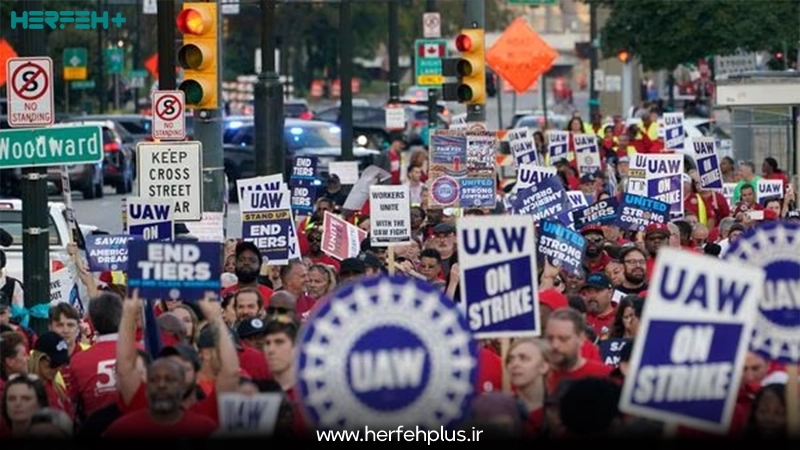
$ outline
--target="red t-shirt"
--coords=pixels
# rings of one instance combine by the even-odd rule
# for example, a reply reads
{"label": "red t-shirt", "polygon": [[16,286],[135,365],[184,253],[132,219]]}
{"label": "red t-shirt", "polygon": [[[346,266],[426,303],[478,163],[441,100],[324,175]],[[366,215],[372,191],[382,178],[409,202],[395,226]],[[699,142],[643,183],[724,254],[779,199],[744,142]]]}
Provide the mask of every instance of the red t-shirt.
{"label": "red t-shirt", "polygon": [[581,356],[588,360],[602,361],[600,352],[598,346],[592,342],[588,340],[584,340],[580,352]]}
{"label": "red t-shirt", "polygon": [[526,420],[524,424],[524,436],[527,438],[534,438],[538,436],[542,428],[545,418],[545,411],[544,407],[541,407],[529,413]]}
{"label": "red t-shirt", "polygon": [[315,264],[321,264],[331,266],[338,272],[340,268],[340,262],[326,254],[323,253],[322,256],[316,258],[309,255],[305,255]]}
{"label": "red t-shirt", "polygon": [[586,319],[587,324],[593,329],[597,336],[601,338],[609,335],[613,327],[616,313],[616,304],[611,303],[612,308],[607,312],[596,315],[588,313],[587,312]]}
{"label": "red t-shirt", "polygon": [[178,422],[168,425],[159,424],[152,420],[147,409],[142,409],[125,415],[113,422],[103,434],[103,438],[174,438],[178,437],[185,438],[208,438],[215,431],[218,425],[208,418],[190,411],[186,411]]}
{"label": "red t-shirt", "polygon": [[44,380],[45,387],[48,397],[49,408],[57,409],[66,412],[70,417],[74,419],[74,411],[68,397],[63,397],[59,395],[54,386],[52,380]]}
{"label": "red t-shirt", "polygon": [[[259,284],[258,289],[261,294],[263,301],[263,308],[267,308],[269,305],[269,300],[273,293],[273,290],[266,286]],[[236,284],[223,289],[221,293],[222,297],[235,292],[239,289],[239,285]]]}
{"label": "red t-shirt", "polygon": [[[218,425],[218,405],[216,391],[212,389],[212,392],[203,399],[197,402],[190,407],[187,412],[191,412],[211,420],[215,429]],[[121,396],[117,396],[117,406],[123,415],[128,415],[143,410],[147,410],[149,406],[149,401],[147,397],[145,383],[141,383],[128,404],[125,404]]]}
{"label": "red t-shirt", "polygon": [[88,417],[98,410],[113,402],[117,395],[117,389],[115,372],[116,358],[116,334],[100,337],[92,347],[84,351],[74,353],[67,371],[70,381],[70,397],[76,406],[80,405],[83,416]]}
{"label": "red t-shirt", "polygon": [[597,262],[593,263],[592,265],[588,267],[590,273],[603,272],[608,263],[612,260],[610,256],[607,253],[603,252]]}
{"label": "red t-shirt", "polygon": [[478,395],[489,392],[500,392],[502,388],[502,370],[503,364],[501,356],[491,349],[486,347],[481,347],[479,351],[478,360],[478,375],[476,389],[476,394]]}
{"label": "red t-shirt", "polygon": [[587,359],[583,365],[577,369],[570,371],[552,370],[548,376],[548,389],[550,393],[554,393],[560,382],[567,379],[574,380],[585,378],[597,377],[604,378],[608,376],[614,368],[606,365],[599,361]]}
{"label": "red t-shirt", "polygon": [[247,345],[242,345],[242,349],[238,353],[240,367],[250,375],[255,380],[271,379],[272,375],[264,353]]}
{"label": "red t-shirt", "polygon": [[317,302],[316,300],[304,293],[296,299],[295,312],[296,316],[304,322],[307,318],[308,314],[314,307]]}

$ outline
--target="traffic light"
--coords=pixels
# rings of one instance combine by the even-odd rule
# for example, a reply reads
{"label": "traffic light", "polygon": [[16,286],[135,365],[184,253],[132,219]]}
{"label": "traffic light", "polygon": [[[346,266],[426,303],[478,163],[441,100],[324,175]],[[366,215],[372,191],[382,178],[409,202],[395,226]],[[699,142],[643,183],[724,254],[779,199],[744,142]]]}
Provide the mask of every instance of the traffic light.
{"label": "traffic light", "polygon": [[486,98],[486,75],[485,62],[484,29],[463,29],[455,41],[456,47],[461,54],[460,58],[453,58],[443,61],[443,75],[448,76],[458,77],[457,83],[446,83],[443,87],[443,98],[447,101],[455,101],[471,105],[484,105]]}
{"label": "traffic light", "polygon": [[632,57],[631,53],[626,50],[623,50],[619,51],[618,56],[619,60],[624,63],[628,63],[631,59]]}
{"label": "traffic light", "polygon": [[186,2],[176,21],[177,27],[183,35],[183,44],[178,51],[178,61],[184,72],[184,79],[177,88],[185,93],[186,107],[192,109],[214,109],[218,107],[218,66],[217,43],[218,24],[217,3]]}

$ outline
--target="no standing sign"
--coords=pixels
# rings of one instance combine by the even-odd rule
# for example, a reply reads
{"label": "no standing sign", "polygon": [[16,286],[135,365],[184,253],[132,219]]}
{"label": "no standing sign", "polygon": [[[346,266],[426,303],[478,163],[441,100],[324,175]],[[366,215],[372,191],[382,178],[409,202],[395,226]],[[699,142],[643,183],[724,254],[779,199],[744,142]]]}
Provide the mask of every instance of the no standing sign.
{"label": "no standing sign", "polygon": [[154,91],[152,103],[153,126],[152,131],[152,136],[155,139],[170,140],[182,140],[186,137],[185,130],[185,97],[183,91]]}
{"label": "no standing sign", "polygon": [[7,91],[8,101],[8,122],[10,127],[27,127],[46,126],[54,124],[53,71],[53,63],[50,57],[28,57],[26,58],[8,58],[6,70],[9,78],[9,83]]}

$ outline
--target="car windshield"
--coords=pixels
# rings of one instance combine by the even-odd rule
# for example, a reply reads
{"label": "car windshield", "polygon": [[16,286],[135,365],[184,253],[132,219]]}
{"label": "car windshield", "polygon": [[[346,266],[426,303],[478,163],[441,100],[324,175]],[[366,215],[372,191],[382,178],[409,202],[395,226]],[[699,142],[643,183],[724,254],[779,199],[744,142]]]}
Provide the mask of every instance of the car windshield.
{"label": "car windshield", "polygon": [[334,125],[322,124],[305,125],[294,125],[286,126],[284,130],[286,144],[290,150],[294,150],[306,148],[319,148],[332,147],[339,148],[341,145],[341,136],[339,127]]}
{"label": "car windshield", "polygon": [[[14,245],[22,245],[22,211],[14,210],[0,210],[0,227],[12,236]],[[61,241],[59,235],[51,216],[49,219],[49,242],[51,246],[61,246]]]}

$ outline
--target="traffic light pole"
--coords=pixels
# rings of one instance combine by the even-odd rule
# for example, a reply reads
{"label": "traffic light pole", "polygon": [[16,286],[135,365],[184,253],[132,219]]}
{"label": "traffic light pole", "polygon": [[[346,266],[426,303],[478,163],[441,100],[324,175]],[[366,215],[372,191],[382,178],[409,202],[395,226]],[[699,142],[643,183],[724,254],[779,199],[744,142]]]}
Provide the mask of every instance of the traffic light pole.
{"label": "traffic light pole", "polygon": [[285,172],[285,159],[283,149],[283,131],[284,127],[283,112],[283,90],[275,66],[275,40],[271,33],[275,28],[275,0],[261,0],[260,4],[261,12],[261,64],[262,70],[254,87],[254,104],[255,154],[256,174],[261,176],[281,173]]}
{"label": "traffic light pole", "polygon": [[175,2],[172,0],[158,0],[157,7],[157,31],[158,53],[158,86],[159,90],[172,90],[176,89],[175,63],[176,59],[175,50]]}
{"label": "traffic light pole", "polygon": [[[428,89],[428,126],[429,130],[435,130],[438,126],[438,89]],[[437,12],[436,0],[426,0],[426,12]]]}
{"label": "traffic light pole", "polygon": [[352,79],[353,64],[352,45],[351,0],[341,0],[339,7],[340,18],[339,31],[339,69],[341,92],[340,122],[341,142],[341,160],[346,161],[353,161],[353,134]]}
{"label": "traffic light pole", "polygon": [[598,36],[597,4],[596,0],[589,0],[590,14],[590,84],[589,82],[590,94],[589,104],[590,110],[590,120],[599,110],[599,105],[598,92],[595,87],[595,74],[599,66],[598,55]]}
{"label": "traffic light pole", "polygon": [[[465,28],[471,28],[475,27],[483,29],[485,24],[485,5],[484,0],[466,0],[465,23]],[[473,105],[467,105],[467,122],[485,122],[486,120],[485,104],[477,104]]]}
{"label": "traffic light pole", "polygon": [[[49,303],[50,295],[49,217],[46,167],[31,167],[22,169],[22,177],[21,198],[23,206],[22,211],[22,229],[24,302],[25,308],[29,311],[36,305]],[[19,39],[18,51],[20,56],[46,56],[46,33],[42,30],[17,28]],[[48,331],[48,319],[31,316],[29,326],[38,334]],[[44,11],[43,0],[25,0],[22,6],[24,11]]]}
{"label": "traffic light pole", "polygon": [[399,102],[400,98],[399,83],[399,35],[398,12],[398,0],[389,0],[388,8],[389,32],[389,43],[388,47],[389,59],[389,103],[393,104]]}

